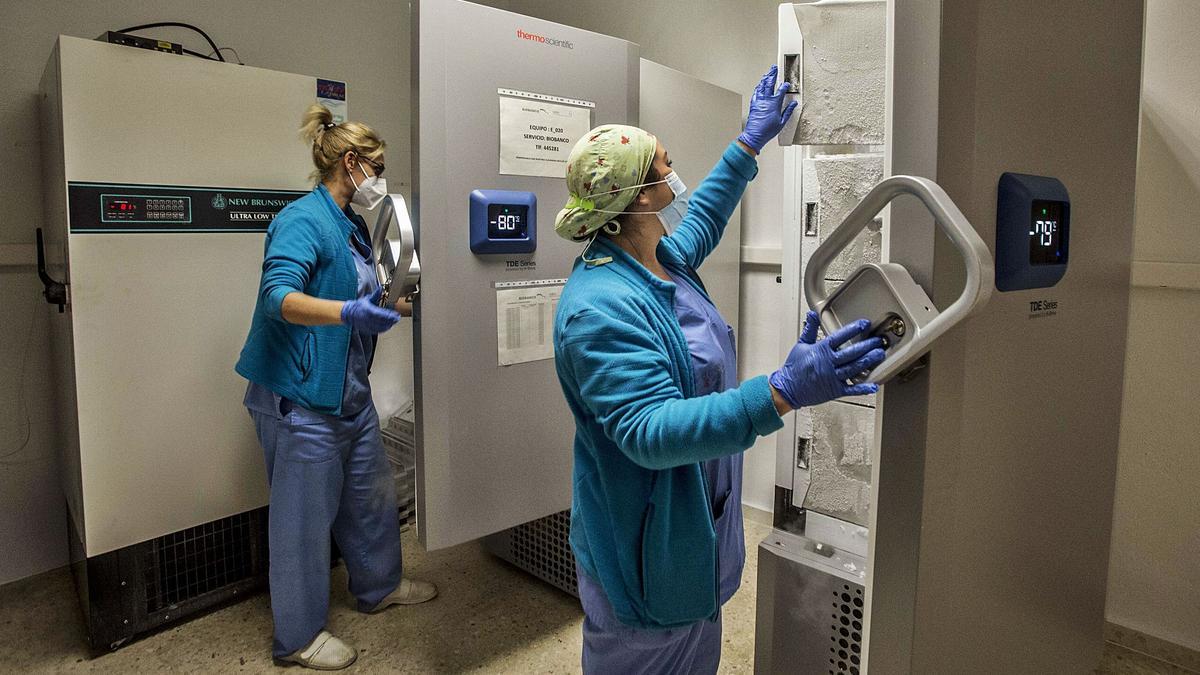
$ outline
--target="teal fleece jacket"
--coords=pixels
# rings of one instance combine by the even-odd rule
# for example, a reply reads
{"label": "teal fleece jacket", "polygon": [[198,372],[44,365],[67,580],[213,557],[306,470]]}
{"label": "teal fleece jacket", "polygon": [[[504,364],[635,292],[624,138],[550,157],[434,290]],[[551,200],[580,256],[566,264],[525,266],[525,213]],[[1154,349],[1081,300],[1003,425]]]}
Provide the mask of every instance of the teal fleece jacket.
{"label": "teal fleece jacket", "polygon": [[[570,542],[581,568],[601,584],[619,620],[638,628],[671,628],[714,617],[719,609],[716,535],[700,462],[746,450],[758,438],[782,427],[765,375],[753,378],[728,391],[695,397],[689,349],[673,309],[675,285],[658,278],[603,236],[594,242],[588,257],[612,256],[612,263],[591,266],[578,259],[561,297],[555,320],[554,342],[558,377],[576,422]],[[694,272],[719,243],[728,219],[757,170],[756,160],[734,143],[691,197],[686,216],[674,235],[664,238],[657,249],[658,261],[687,280],[697,279]]]}
{"label": "teal fleece jacket", "polygon": [[357,270],[347,241],[357,227],[368,242],[365,223],[356,215],[354,221],[339,208],[323,185],[318,185],[311,193],[288,205],[279,213],[268,228],[258,297],[248,336],[235,369],[242,376],[307,409],[340,417],[351,328],[345,325],[304,326],[287,322],[282,317],[281,308],[284,297],[293,292],[301,292],[317,298],[345,301],[355,299],[357,292]]}

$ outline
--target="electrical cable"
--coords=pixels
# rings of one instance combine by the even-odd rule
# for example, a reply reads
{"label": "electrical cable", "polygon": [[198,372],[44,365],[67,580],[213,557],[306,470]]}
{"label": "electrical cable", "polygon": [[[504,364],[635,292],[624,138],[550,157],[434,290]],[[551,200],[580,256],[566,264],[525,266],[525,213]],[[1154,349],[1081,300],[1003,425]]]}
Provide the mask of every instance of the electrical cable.
{"label": "electrical cable", "polygon": [[25,434],[19,445],[12,449],[6,449],[0,452],[0,465],[9,465],[23,463],[9,460],[24,450],[29,444],[32,434],[32,426],[26,392],[26,375],[33,336],[39,314],[45,314],[38,311],[41,307],[41,298],[35,298],[28,331],[27,332],[20,370],[18,376],[18,401],[24,420],[23,424]]}
{"label": "electrical cable", "polygon": [[[217,51],[219,52],[228,51],[232,52],[236,60],[238,65],[245,65],[236,49],[229,47],[220,47]],[[214,52],[210,52],[205,58],[212,58]]]}
{"label": "electrical cable", "polygon": [[[191,24],[169,21],[167,22],[159,22],[144,24],[122,29],[117,32],[128,33],[152,28],[165,27],[176,27],[191,30],[199,34],[205,39],[216,54],[216,60],[225,61],[217,45],[207,33],[201,29]],[[200,56],[197,52],[192,55]]]}

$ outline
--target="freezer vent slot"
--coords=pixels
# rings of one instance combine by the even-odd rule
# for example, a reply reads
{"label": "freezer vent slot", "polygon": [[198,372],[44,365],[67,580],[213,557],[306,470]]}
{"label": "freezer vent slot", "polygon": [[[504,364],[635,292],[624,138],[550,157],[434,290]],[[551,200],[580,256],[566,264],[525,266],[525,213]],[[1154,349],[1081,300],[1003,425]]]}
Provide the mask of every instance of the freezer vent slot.
{"label": "freezer vent slot", "polygon": [[494,553],[527,572],[568,593],[578,596],[578,588],[575,566],[575,559],[569,543],[570,521],[570,511],[566,510],[511,528],[489,538],[488,547]]}
{"label": "freezer vent slot", "polygon": [[863,616],[863,592],[861,588],[854,588],[844,583],[841,589],[833,592],[830,632],[831,645],[830,650],[829,675],[859,675],[861,660]]}
{"label": "freezer vent slot", "polygon": [[228,517],[166,535],[151,541],[145,552],[144,576],[146,587],[146,612],[152,613],[167,609],[262,574],[265,570],[265,510],[258,510]]}

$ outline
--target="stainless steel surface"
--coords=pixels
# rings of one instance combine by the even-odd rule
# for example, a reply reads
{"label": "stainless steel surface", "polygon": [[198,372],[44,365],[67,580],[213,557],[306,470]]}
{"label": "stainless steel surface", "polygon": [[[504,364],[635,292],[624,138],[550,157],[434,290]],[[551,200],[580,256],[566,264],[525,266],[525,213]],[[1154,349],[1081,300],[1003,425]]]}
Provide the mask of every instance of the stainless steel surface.
{"label": "stainless steel surface", "polygon": [[848,552],[861,557],[865,560],[868,552],[869,532],[866,527],[852,522],[823,514],[811,509],[806,512],[805,520],[804,537],[823,543]]}
{"label": "stainless steel surface", "polygon": [[[815,251],[804,272],[804,294],[810,307],[819,312],[826,330],[831,331],[858,317],[868,317],[874,324],[893,315],[902,316],[909,327],[908,337],[893,340],[885,361],[872,371],[867,381],[881,383],[900,373],[929,350],[937,339],[956,324],[980,309],[991,295],[993,270],[991,255],[986,245],[944,190],[931,180],[916,176],[896,175],[884,180],[871,191],[846,219]],[[933,303],[902,266],[894,263],[868,264],[861,267],[831,294],[825,287],[825,273],[836,257],[891,201],[904,194],[917,197],[934,217],[934,221],[953,244],[965,264],[965,279],[961,293],[945,311],[938,313]]]}
{"label": "stainless steel surface", "polygon": [[865,562],[861,557],[811,539],[775,530],[758,547],[758,596],[755,627],[755,672],[765,675],[779,673],[842,673],[858,675],[862,658]]}
{"label": "stainless steel surface", "polygon": [[390,194],[385,199],[378,215],[372,237],[377,279],[384,290],[380,303],[387,303],[389,299],[407,297],[418,289],[420,278],[420,263],[415,248],[415,234],[406,203],[402,195]]}
{"label": "stainless steel surface", "polygon": [[65,265],[53,275],[68,278],[70,298],[67,314],[51,316],[60,400],[64,479],[71,515],[92,556],[264,505],[267,493],[261,451],[241,402],[246,382],[232,371],[249,326],[261,264],[263,235],[254,233],[154,234],[67,234],[65,182],[80,181],[307,190],[311,162],[306,147],[294,137],[297,121],[315,98],[316,79],[61,36],[44,77],[48,230],[52,261]]}
{"label": "stainless steel surface", "polygon": [[[412,212],[423,266],[420,298],[415,311],[415,373],[418,451],[418,516],[422,543],[431,550],[453,545],[566,509],[570,505],[573,422],[563,398],[552,360],[498,367],[495,283],[566,278],[581,247],[553,234],[554,217],[567,198],[564,179],[499,174],[498,87],[595,102],[593,122],[638,122],[638,48],[629,42],[533,18],[455,0],[414,1],[413,64],[417,105],[412,126],[414,175]],[[531,191],[537,194],[538,251],[527,256],[473,255],[468,246],[468,195],[477,188]],[[520,38],[518,32],[567,43],[571,46]]]}

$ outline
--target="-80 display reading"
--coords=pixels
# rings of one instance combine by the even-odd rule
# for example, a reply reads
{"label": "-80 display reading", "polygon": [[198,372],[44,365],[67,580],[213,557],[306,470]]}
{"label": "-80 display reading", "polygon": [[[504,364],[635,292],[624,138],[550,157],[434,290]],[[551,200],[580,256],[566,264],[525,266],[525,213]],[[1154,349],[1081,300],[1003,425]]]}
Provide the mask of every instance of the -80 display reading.
{"label": "-80 display reading", "polygon": [[488,238],[493,239],[524,239],[527,235],[528,205],[496,204],[488,204]]}
{"label": "-80 display reading", "polygon": [[1059,201],[1033,200],[1029,232],[1029,264],[1034,265],[1047,265],[1064,263],[1066,259],[1064,240],[1063,203]]}

